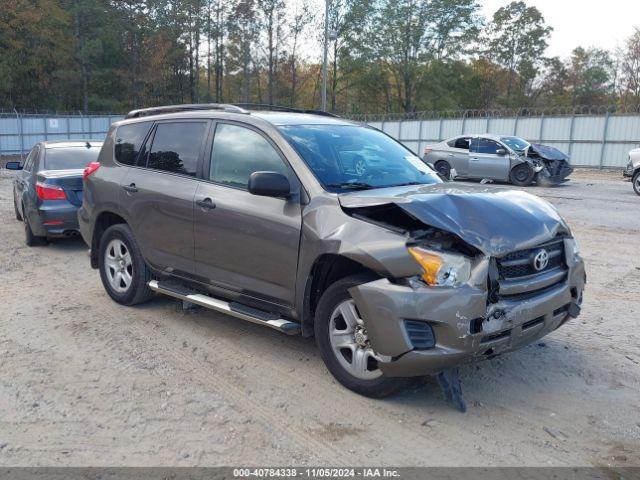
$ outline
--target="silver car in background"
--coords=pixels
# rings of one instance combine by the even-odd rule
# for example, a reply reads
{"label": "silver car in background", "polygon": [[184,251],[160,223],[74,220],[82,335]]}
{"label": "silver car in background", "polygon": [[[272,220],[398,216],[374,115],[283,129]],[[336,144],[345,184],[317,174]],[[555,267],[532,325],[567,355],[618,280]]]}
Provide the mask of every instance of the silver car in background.
{"label": "silver car in background", "polygon": [[453,169],[457,178],[484,179],[503,181],[519,186],[527,186],[534,182],[541,184],[556,184],[565,182],[573,169],[569,164],[567,155],[553,147],[530,143],[523,139],[515,136],[482,134],[480,135],[461,135],[430,146],[425,149],[423,160],[432,166],[444,177],[451,178]]}

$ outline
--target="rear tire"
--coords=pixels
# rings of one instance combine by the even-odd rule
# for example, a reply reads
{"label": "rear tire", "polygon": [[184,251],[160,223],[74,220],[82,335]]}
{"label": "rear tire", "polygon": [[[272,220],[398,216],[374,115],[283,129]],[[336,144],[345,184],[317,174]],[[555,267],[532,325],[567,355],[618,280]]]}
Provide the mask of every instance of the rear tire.
{"label": "rear tire", "polygon": [[46,245],[48,243],[46,237],[34,235],[29,222],[28,218],[25,213],[23,220],[25,231],[25,244],[30,247]]}
{"label": "rear tire", "polygon": [[526,163],[522,163],[517,165],[511,170],[510,175],[510,180],[511,184],[518,186],[525,187],[531,185],[535,176],[534,170]]}
{"label": "rear tire", "polygon": [[633,175],[632,180],[633,189],[637,195],[640,195],[640,170]]}
{"label": "rear tire", "polygon": [[[355,340],[355,331],[366,331],[348,290],[352,287],[371,281],[371,276],[359,274],[347,277],[337,281],[324,292],[317,306],[314,325],[315,338],[322,358],[329,371],[343,386],[359,394],[373,398],[382,398],[396,393],[408,384],[408,379],[402,378],[388,378],[383,376],[381,371],[376,367],[375,353],[370,347],[366,348],[360,347]],[[332,331],[337,332],[344,331],[350,344],[341,350],[335,346],[341,344],[336,339],[340,334],[331,334]],[[347,320],[340,314],[341,308],[345,308],[349,312],[355,312],[352,320]],[[351,362],[347,356],[351,351]],[[364,360],[358,362],[359,357]]]}
{"label": "rear tire", "polygon": [[152,274],[145,261],[131,229],[125,224],[116,224],[106,229],[100,240],[98,257],[99,269],[102,282],[105,289],[111,298],[118,303],[129,306],[142,303],[152,298],[155,294],[148,286],[149,281],[153,278]]}
{"label": "rear tire", "polygon": [[437,172],[441,175],[448,180],[451,180],[451,167],[447,161],[441,160],[435,163],[434,167]]}

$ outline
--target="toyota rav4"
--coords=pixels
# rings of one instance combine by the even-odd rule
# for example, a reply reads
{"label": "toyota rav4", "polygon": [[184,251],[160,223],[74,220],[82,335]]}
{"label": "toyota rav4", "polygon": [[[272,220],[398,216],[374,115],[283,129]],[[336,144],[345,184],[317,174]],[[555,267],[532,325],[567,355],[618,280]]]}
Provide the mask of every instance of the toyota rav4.
{"label": "toyota rav4", "polygon": [[584,266],[571,231],[552,205],[528,193],[492,187],[455,185],[445,181],[410,150],[377,129],[319,112],[270,110],[252,111],[232,105],[209,104],[163,107],[134,111],[112,126],[96,163],[85,174],[84,199],[78,214],[82,236],[90,248],[91,266],[98,269],[107,294],[119,304],[134,305],[150,299],[157,292],[287,333],[314,337],[326,366],[340,383],[361,394],[379,398],[397,391],[408,377],[436,374],[472,361],[487,358],[528,345],[579,314],[585,280]]}

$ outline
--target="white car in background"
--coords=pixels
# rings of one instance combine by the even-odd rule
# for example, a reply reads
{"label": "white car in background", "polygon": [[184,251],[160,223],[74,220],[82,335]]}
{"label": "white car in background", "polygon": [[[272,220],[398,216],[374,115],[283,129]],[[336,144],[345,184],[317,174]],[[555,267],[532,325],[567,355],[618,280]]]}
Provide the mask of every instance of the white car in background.
{"label": "white car in background", "polygon": [[627,165],[623,173],[625,177],[631,178],[632,183],[634,190],[636,194],[640,195],[640,148],[636,148],[629,152],[629,160]]}

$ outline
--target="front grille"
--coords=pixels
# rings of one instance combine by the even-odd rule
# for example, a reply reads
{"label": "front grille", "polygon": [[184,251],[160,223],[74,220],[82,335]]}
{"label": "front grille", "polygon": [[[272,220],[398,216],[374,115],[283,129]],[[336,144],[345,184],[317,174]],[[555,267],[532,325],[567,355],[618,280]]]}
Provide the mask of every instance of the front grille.
{"label": "front grille", "polygon": [[[501,279],[509,280],[543,273],[548,271],[565,265],[564,250],[564,241],[561,239],[534,248],[512,252],[498,259],[498,270]],[[542,249],[546,250],[549,256],[548,263],[546,267],[540,270],[534,268],[533,258]]]}

